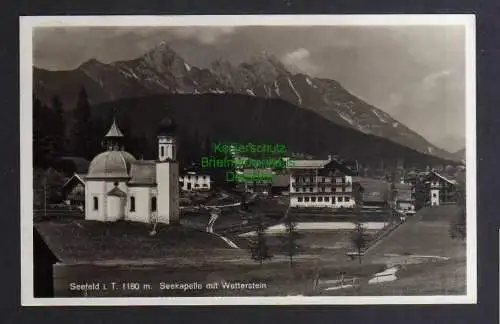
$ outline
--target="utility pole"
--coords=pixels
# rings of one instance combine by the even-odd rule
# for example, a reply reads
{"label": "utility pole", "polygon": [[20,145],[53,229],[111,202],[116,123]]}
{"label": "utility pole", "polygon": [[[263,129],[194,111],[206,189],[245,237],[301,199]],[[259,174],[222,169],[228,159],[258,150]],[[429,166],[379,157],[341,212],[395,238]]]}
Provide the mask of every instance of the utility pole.
{"label": "utility pole", "polygon": [[47,179],[45,176],[44,183],[44,217],[46,220],[47,216],[47,188],[46,190],[47,186]]}

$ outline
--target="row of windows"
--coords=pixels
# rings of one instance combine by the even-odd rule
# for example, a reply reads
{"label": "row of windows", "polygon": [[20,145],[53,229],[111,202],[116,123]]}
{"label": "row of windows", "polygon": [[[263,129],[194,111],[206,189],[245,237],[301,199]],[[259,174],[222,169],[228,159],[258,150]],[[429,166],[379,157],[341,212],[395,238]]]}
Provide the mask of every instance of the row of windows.
{"label": "row of windows", "polygon": [[[207,188],[208,186],[209,185],[205,183],[201,185],[203,186],[201,187]],[[199,189],[200,185],[196,183],[195,185],[194,183],[194,187]],[[189,188],[191,187],[191,183],[187,183],[187,187]],[[179,183],[182,185],[180,186],[184,186],[184,183],[183,182]]]}
{"label": "row of windows", "polygon": [[[313,189],[313,187],[297,187],[296,190],[296,192],[314,192]],[[321,187],[319,188],[317,188],[317,192],[331,192],[335,190],[331,190],[331,188],[327,188]],[[340,192],[342,192],[342,190],[341,188],[337,188],[335,191]],[[325,190],[328,189],[330,190]],[[350,190],[345,190],[348,191]]]}
{"label": "row of windows", "polygon": [[204,176],[197,176],[199,175],[194,176],[188,175],[190,176],[183,176],[183,177],[188,179],[189,181],[192,180],[193,177],[195,181],[198,181],[199,179],[206,180],[208,179],[208,176],[202,175]]}
{"label": "row of windows", "polygon": [[[157,199],[156,197],[152,197],[151,200],[151,211],[154,212],[157,210]],[[96,212],[99,208],[99,201],[98,197],[93,197],[93,208]],[[130,211],[133,212],[135,211],[135,197],[130,197]]]}
{"label": "row of windows", "polygon": [[[153,196],[152,198],[151,196],[151,211],[154,212],[157,210],[157,198]],[[133,197],[130,197],[130,212],[135,212],[135,197],[131,196]]]}
{"label": "row of windows", "polygon": [[[315,182],[315,177],[313,176],[296,176],[293,178],[297,181],[295,182]],[[329,177],[317,177],[316,180],[318,182],[329,182],[333,179]],[[340,178],[335,178],[337,183],[341,183],[340,182],[344,183],[346,182],[346,178],[344,177]]]}
{"label": "row of windows", "polygon": [[[312,197],[304,196],[306,197],[298,197],[298,202],[328,202],[330,201],[330,197],[326,196],[326,197],[319,196],[319,197],[314,196]],[[349,202],[351,201],[351,197],[345,196],[346,197],[340,196],[336,198],[338,202]],[[334,204],[335,202],[335,197],[331,197],[331,203]]]}
{"label": "row of windows", "polygon": [[163,145],[161,145],[160,148],[160,157],[165,157],[166,155],[165,148],[167,148]]}

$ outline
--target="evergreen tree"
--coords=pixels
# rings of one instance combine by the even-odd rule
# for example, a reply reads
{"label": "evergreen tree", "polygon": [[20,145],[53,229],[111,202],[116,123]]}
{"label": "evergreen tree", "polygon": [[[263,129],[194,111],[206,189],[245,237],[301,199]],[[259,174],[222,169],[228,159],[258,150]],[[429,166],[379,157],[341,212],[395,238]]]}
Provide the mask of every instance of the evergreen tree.
{"label": "evergreen tree", "polygon": [[426,205],[427,201],[427,193],[426,186],[423,180],[422,179],[418,179],[416,184],[414,188],[414,192],[415,210],[417,211],[421,209]]}
{"label": "evergreen tree", "polygon": [[261,266],[262,266],[264,260],[272,259],[272,254],[270,253],[269,248],[266,241],[265,230],[265,226],[263,220],[263,216],[259,215],[254,221],[254,226],[256,234],[255,239],[251,240],[250,245],[250,249],[252,260],[259,261]]}
{"label": "evergreen tree", "polygon": [[100,142],[95,143],[95,125],[92,124],[91,108],[86,90],[82,88],[79,95],[76,108],[74,112],[73,139],[73,151],[76,156],[84,157],[88,159],[92,158],[95,152],[96,143],[98,147]]}
{"label": "evergreen tree", "polygon": [[451,227],[450,233],[452,238],[466,239],[466,197],[465,182],[458,182],[456,185],[455,192],[457,204],[459,208],[459,211],[456,217],[456,219],[452,222]]}
{"label": "evergreen tree", "polygon": [[59,156],[66,154],[66,149],[65,144],[66,146],[65,123],[64,114],[62,106],[62,102],[58,96],[54,96],[52,99],[52,104],[53,120],[51,129],[53,133],[54,139],[54,148],[56,152]]}
{"label": "evergreen tree", "polygon": [[55,149],[54,144],[54,137],[51,128],[52,127],[51,123],[53,119],[53,115],[51,109],[41,103],[41,101],[33,94],[33,162],[35,167],[40,167],[44,169],[50,166],[54,161],[54,153]]}
{"label": "evergreen tree", "polygon": [[300,247],[297,242],[300,237],[300,235],[297,230],[297,224],[295,216],[293,213],[288,213],[285,218],[285,222],[286,234],[284,238],[285,248],[285,253],[289,258],[289,262],[291,269],[293,266],[293,257],[299,253]]}

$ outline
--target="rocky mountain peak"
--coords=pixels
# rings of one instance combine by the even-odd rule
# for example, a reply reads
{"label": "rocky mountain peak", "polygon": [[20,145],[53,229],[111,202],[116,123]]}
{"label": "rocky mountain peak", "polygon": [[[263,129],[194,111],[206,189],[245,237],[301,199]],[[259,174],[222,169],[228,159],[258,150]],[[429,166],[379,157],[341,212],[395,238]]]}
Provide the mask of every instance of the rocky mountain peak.
{"label": "rocky mountain peak", "polygon": [[83,68],[86,69],[91,68],[96,66],[105,65],[105,64],[94,58],[92,58],[82,63],[79,67],[79,68]]}
{"label": "rocky mountain peak", "polygon": [[146,65],[158,72],[163,73],[169,72],[169,70],[182,70],[186,69],[184,59],[176,52],[172,49],[168,42],[162,41],[154,48],[145,54],[143,55],[142,59],[145,61]]}

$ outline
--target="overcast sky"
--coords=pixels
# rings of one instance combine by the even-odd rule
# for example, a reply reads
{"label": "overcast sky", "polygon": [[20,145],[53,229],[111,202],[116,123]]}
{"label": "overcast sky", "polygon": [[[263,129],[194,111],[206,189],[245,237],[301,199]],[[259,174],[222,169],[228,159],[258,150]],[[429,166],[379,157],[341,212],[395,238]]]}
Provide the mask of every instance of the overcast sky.
{"label": "overcast sky", "polygon": [[465,28],[456,26],[432,26],[418,27],[412,26],[370,27],[366,26],[276,27],[169,27],[99,28],[95,27],[39,28],[34,31],[34,66],[54,70],[73,69],[91,57],[106,63],[134,58],[155,47],[161,41],[169,42],[172,48],[192,65],[204,67],[218,57],[227,59],[233,63],[239,63],[262,51],[273,53],[294,70],[314,76],[328,77],[339,81],[345,88],[359,97],[385,111],[436,144],[448,137],[460,139],[465,138]]}

